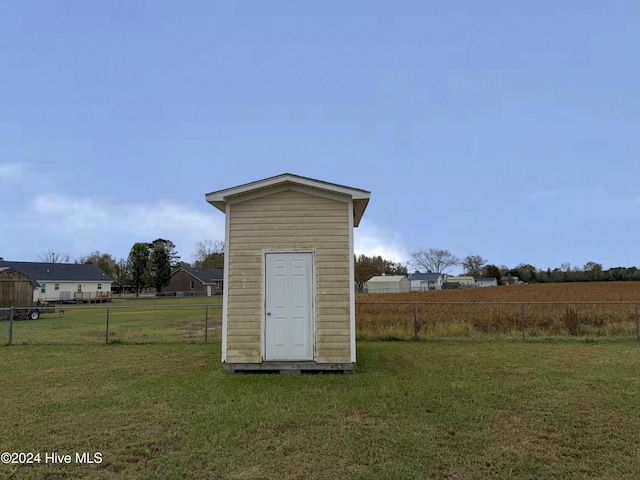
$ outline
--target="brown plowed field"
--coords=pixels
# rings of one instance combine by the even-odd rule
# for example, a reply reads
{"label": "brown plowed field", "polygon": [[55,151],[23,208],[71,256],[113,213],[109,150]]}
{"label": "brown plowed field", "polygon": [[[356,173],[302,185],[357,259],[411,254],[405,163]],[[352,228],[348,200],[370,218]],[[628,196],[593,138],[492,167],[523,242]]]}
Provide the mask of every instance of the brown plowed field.
{"label": "brown plowed field", "polygon": [[640,282],[630,281],[628,282],[595,282],[530,284],[480,288],[407,293],[399,294],[373,294],[359,296],[357,301],[362,302],[513,302],[582,302],[605,301],[640,301]]}
{"label": "brown plowed field", "polygon": [[[523,323],[527,336],[623,336],[634,337],[640,300],[640,282],[593,282],[587,283],[534,284],[441,291],[417,292],[397,294],[367,294],[358,296],[356,303],[356,326],[358,339],[398,339],[471,336],[478,334],[516,334],[522,332]],[[596,302],[634,302],[638,303],[600,304]],[[412,302],[413,304],[391,304],[386,302]],[[515,302],[515,304],[502,304],[498,302]],[[545,304],[539,302],[557,302],[557,304]]]}

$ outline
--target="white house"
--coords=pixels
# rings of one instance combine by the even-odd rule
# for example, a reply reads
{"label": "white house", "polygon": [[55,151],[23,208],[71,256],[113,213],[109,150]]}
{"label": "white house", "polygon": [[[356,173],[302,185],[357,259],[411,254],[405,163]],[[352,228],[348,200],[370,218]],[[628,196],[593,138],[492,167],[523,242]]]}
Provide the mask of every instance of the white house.
{"label": "white house", "polygon": [[470,288],[476,286],[474,277],[470,276],[447,276],[446,280],[446,284],[445,288]]}
{"label": "white house", "polygon": [[411,291],[441,290],[445,279],[444,275],[440,273],[425,273],[417,272],[409,275],[409,279],[411,283]]}
{"label": "white house", "polygon": [[475,282],[477,287],[484,287],[497,286],[497,279],[493,277],[489,278],[476,278]]}
{"label": "white house", "polygon": [[9,267],[16,271],[26,275],[40,286],[34,287],[33,298],[34,302],[70,302],[111,301],[111,287],[113,280],[95,264],[75,264],[2,261],[0,263],[0,267]]}
{"label": "white house", "polygon": [[367,285],[367,289],[369,293],[403,293],[411,291],[411,283],[409,279],[402,275],[381,275],[379,276],[375,276],[368,280]]}

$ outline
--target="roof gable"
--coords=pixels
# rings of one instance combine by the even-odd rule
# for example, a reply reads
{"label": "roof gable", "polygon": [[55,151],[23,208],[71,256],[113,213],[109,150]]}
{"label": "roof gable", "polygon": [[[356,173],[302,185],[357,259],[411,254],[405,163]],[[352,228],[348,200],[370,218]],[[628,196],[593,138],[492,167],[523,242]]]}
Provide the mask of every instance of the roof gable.
{"label": "roof gable", "polygon": [[180,268],[172,273],[175,275],[178,271],[183,271],[195,278],[199,281],[204,284],[210,284],[216,281],[222,281],[224,277],[224,269],[210,269],[190,267],[191,268]]}
{"label": "roof gable", "polygon": [[315,190],[341,196],[347,199],[351,199],[353,203],[354,226],[358,226],[370,198],[370,192],[363,190],[287,173],[226,189],[212,192],[205,195],[206,201],[224,213],[226,205],[244,196],[263,192],[266,196],[271,190],[279,188],[304,188],[308,190]]}

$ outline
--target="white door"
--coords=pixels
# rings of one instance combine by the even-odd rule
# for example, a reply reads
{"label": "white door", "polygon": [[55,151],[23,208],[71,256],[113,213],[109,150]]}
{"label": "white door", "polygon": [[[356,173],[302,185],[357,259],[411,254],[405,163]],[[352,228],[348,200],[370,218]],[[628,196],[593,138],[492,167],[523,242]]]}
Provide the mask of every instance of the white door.
{"label": "white door", "polygon": [[301,253],[294,252],[290,253],[266,253],[265,304],[265,360],[313,360],[312,280],[312,268],[313,260],[312,253]]}

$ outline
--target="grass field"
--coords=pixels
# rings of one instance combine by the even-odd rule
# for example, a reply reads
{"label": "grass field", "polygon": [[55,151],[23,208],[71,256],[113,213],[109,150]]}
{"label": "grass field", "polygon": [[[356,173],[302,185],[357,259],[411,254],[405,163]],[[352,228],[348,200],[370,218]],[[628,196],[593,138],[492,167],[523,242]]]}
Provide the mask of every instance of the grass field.
{"label": "grass field", "polygon": [[0,348],[0,404],[0,452],[40,452],[44,463],[44,452],[73,455],[77,452],[102,453],[102,464],[73,464],[0,465],[0,478],[39,479],[79,478],[256,479],[479,479],[640,479],[640,416],[637,411],[640,386],[640,346],[632,343],[583,343],[441,342],[358,342],[358,374],[350,376],[328,375],[289,376],[259,375],[223,376],[218,342],[208,344],[96,345],[24,345]]}
{"label": "grass field", "polygon": [[[221,297],[207,297],[173,298],[158,298],[116,300],[112,303],[93,305],[56,305],[56,313],[42,315],[38,321],[17,321],[13,323],[12,344],[49,344],[118,343],[204,342],[206,329],[206,341],[213,340],[216,336],[220,337],[221,316]],[[8,322],[0,322],[0,344],[8,343]],[[107,315],[109,324],[107,330]]]}

